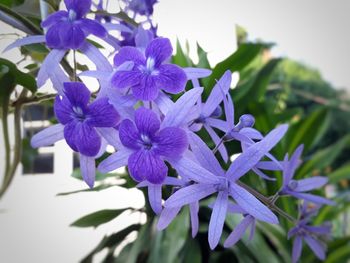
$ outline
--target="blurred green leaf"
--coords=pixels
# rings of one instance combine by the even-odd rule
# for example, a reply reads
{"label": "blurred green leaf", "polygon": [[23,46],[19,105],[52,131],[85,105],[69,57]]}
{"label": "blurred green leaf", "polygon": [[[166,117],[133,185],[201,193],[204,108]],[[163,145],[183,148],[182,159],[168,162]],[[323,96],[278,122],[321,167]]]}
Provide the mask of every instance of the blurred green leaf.
{"label": "blurred green leaf", "polygon": [[96,185],[93,189],[87,188],[79,190],[72,191],[59,193],[55,196],[65,196],[78,193],[89,192],[96,192],[104,190],[110,188],[110,187],[119,186],[119,184],[101,184],[97,186]]}
{"label": "blurred green leaf", "polygon": [[346,179],[350,179],[350,163],[348,163],[339,168],[327,175],[328,178],[330,183],[337,183],[342,180]]}
{"label": "blurred green leaf", "polygon": [[231,55],[223,61],[217,64],[214,68],[212,73],[208,84],[208,88],[212,88],[217,80],[223,75],[226,70],[230,70],[232,72],[240,71],[252,61],[262,50],[264,46],[263,44],[246,43],[241,45],[236,52]]}
{"label": "blurred green leaf", "polygon": [[176,47],[176,54],[172,57],[172,61],[173,63],[178,65],[181,67],[189,67],[193,66],[193,62],[190,59],[185,53],[182,48],[180,43],[178,39],[177,38]]}
{"label": "blurred green leaf", "polygon": [[184,248],[181,254],[182,254],[183,258],[181,262],[184,263],[201,263],[202,261],[201,251],[197,241],[194,239],[190,238],[188,238],[184,246]]}
{"label": "blurred green leaf", "polygon": [[350,244],[347,244],[329,253],[327,259],[323,262],[328,263],[334,263],[345,262],[349,260],[350,256]]}
{"label": "blurred green leaf", "polygon": [[[96,175],[95,180],[96,182],[104,180],[107,178],[114,177],[118,177],[121,175],[114,173],[102,173],[98,171],[96,171]],[[78,168],[76,168],[71,175],[74,178],[79,180],[83,180],[81,173],[81,170]]]}
{"label": "blurred green leaf", "polygon": [[102,224],[104,224],[114,219],[120,215],[122,213],[128,209],[129,208],[124,208],[122,209],[111,209],[101,210],[87,215],[77,220],[71,224],[71,226],[80,227],[93,227],[95,228]]}

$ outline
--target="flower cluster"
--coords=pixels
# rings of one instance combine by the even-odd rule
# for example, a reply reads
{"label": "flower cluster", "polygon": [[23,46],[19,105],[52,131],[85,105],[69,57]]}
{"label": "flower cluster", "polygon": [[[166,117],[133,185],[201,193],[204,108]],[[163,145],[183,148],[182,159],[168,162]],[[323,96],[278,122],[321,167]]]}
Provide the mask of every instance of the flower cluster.
{"label": "flower cluster", "polygon": [[[173,50],[169,39],[155,36],[154,32],[145,30],[142,26],[133,28],[124,22],[97,16],[93,20],[85,17],[90,10],[91,1],[64,0],[68,11],[59,11],[49,16],[41,25],[47,29],[45,36],[30,37],[18,41],[10,47],[42,41],[52,50],[44,61],[37,78],[39,86],[50,77],[58,93],[53,106],[58,123],[36,134],[31,141],[33,147],[47,146],[64,139],[72,150],[79,153],[81,173],[85,182],[92,188],[94,184],[96,169],[95,160],[105,153],[107,145],[114,146],[115,152],[98,164],[97,169],[104,174],[126,166],[132,179],[141,187],[147,187],[149,204],[159,217],[158,230],[168,226],[184,206],[189,205],[193,238],[197,234],[199,227],[198,213],[201,200],[215,196],[215,201],[209,205],[212,211],[209,223],[208,238],[210,248],[214,249],[220,242],[227,213],[241,214],[242,220],[224,242],[225,247],[231,246],[240,240],[250,226],[250,238],[254,236],[255,223],[259,221],[278,225],[279,219],[271,208],[280,196],[292,196],[305,201],[298,221],[289,236],[296,236],[293,251],[293,261],[300,257],[302,240],[306,242],[319,258],[324,258],[324,248],[314,236],[328,233],[329,228],[308,226],[310,217],[307,213],[306,201],[318,205],[333,205],[332,201],[306,192],[324,186],[327,182],[326,178],[318,176],[300,180],[292,179],[300,161],[302,146],[298,147],[290,159],[286,156],[283,160],[278,160],[271,152],[287,132],[288,126],[284,124],[264,135],[254,128],[254,116],[247,114],[241,115],[235,123],[234,108],[230,93],[231,71],[226,71],[216,83],[206,101],[202,102],[203,89],[200,85],[200,79],[211,75],[211,70],[196,68],[182,68],[170,62]],[[68,50],[81,50],[96,64],[96,70],[83,72],[79,75],[98,78],[100,85],[100,90],[92,95],[83,82],[71,82],[59,66],[59,62]],[[264,180],[276,181],[262,171],[282,171],[283,183],[279,191],[268,202],[240,180],[251,171]],[[85,41],[89,34],[93,34],[113,44],[116,51],[112,66],[97,48]],[[152,15],[154,1],[133,1],[126,1],[127,9],[141,15]],[[118,47],[123,41],[117,41],[106,32],[117,29],[134,35],[134,45]],[[227,150],[227,142],[236,140],[241,147],[241,152],[231,162]],[[197,133],[203,130],[207,132],[215,146],[211,150]],[[172,194],[163,203],[162,190],[165,186],[173,189]],[[168,174],[169,166],[177,172],[175,176]],[[172,100],[171,94],[178,94],[176,102]],[[190,79],[192,84],[186,91],[186,84]],[[100,2],[96,9],[104,8]]]}

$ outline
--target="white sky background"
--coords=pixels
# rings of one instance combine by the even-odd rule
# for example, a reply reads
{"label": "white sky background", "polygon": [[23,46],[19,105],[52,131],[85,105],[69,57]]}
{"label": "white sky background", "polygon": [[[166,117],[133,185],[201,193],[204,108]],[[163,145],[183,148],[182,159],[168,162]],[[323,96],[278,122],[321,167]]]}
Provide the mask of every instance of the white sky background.
{"label": "white sky background", "polygon": [[[338,87],[350,87],[350,79],[347,72],[350,67],[350,54],[348,50],[350,46],[349,34],[350,16],[350,1],[340,0],[335,1],[325,0],[321,1],[281,0],[160,0],[155,9],[155,19],[159,24],[160,35],[170,37],[174,44],[177,36],[183,42],[188,39],[193,47],[197,40],[205,50],[209,51],[209,59],[213,65],[230,55],[235,49],[235,22],[247,29],[252,40],[258,38],[278,43],[273,54],[287,56],[302,61],[320,70],[325,77]],[[101,227],[96,230],[71,228],[69,224],[78,218],[88,213],[102,209],[124,207],[131,204],[135,207],[142,207],[143,200],[137,192],[113,188],[96,194],[80,194],[64,197],[56,197],[56,193],[81,189],[86,186],[65,174],[57,174],[50,176],[17,176],[10,190],[0,204],[0,260],[5,263],[30,262],[66,262],[76,262],[88,253],[98,243],[105,233],[109,233],[138,218],[126,216]],[[0,40],[0,50],[10,42]],[[6,28],[0,25],[1,33]],[[67,146],[64,151],[70,151]],[[12,56],[5,54],[8,59]],[[4,145],[1,138],[0,145]]]}
{"label": "white sky background", "polygon": [[216,63],[230,55],[234,49],[234,27],[236,23],[246,28],[249,34],[250,39],[261,39],[277,43],[277,47],[272,51],[275,56],[286,56],[303,62],[320,70],[325,79],[329,81],[337,87],[350,89],[350,50],[350,0],[328,0],[238,0],[161,0],[155,9],[155,17],[159,24],[159,30],[162,35],[175,39],[179,37],[183,44],[187,38],[193,45],[197,40],[205,50],[210,52],[210,62]]}

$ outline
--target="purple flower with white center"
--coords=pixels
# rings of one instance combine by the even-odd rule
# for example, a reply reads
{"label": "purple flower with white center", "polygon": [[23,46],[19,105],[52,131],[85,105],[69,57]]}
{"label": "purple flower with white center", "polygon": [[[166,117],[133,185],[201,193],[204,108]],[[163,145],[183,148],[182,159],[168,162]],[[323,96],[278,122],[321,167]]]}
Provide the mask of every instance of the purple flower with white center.
{"label": "purple flower with white center", "polygon": [[294,175],[296,170],[301,163],[300,159],[303,149],[303,145],[300,145],[295,151],[288,161],[288,155],[285,156],[283,168],[283,184],[281,189],[279,192],[280,195],[290,195],[300,199],[319,204],[334,205],[334,202],[326,198],[307,193],[305,192],[319,188],[325,185],[328,181],[327,177],[316,176],[309,178],[298,180],[293,180]]}
{"label": "purple flower with white center", "polygon": [[98,127],[115,127],[119,120],[119,115],[112,105],[108,103],[108,98],[100,98],[89,104],[90,96],[91,96],[90,92],[83,83],[75,82],[64,83],[64,91],[65,95],[61,97],[57,96],[55,101],[54,108],[55,114],[59,122],[64,125],[64,136],[69,146],[75,151],[90,157],[94,156],[98,153],[101,146],[101,138],[95,128]]}
{"label": "purple flower with white center", "polygon": [[209,226],[209,234],[208,238],[211,249],[215,248],[220,240],[227,211],[229,196],[233,198],[236,203],[248,213],[259,220],[274,224],[278,224],[278,219],[270,210],[251,194],[246,190],[237,184],[237,180],[254,167],[266,153],[272,149],[283,136],[287,129],[287,125],[283,125],[269,133],[266,137],[259,142],[251,146],[247,151],[240,154],[234,161],[226,172],[222,168],[212,152],[202,140],[195,134],[190,134],[191,148],[200,165],[193,161],[187,158],[182,158],[179,160],[170,162],[173,167],[182,175],[184,175],[194,181],[194,184],[184,187],[177,191],[165,201],[165,208],[177,208],[200,200],[214,193],[218,193],[214,204]]}
{"label": "purple flower with white center", "polygon": [[305,201],[301,209],[300,217],[295,227],[292,228],[288,233],[288,239],[295,236],[293,244],[292,257],[292,262],[295,263],[299,260],[302,250],[302,244],[304,240],[306,243],[316,256],[318,258],[321,260],[325,259],[326,244],[322,241],[328,239],[330,235],[331,229],[331,224],[327,223],[317,226],[313,226],[309,225],[310,220],[312,215],[314,215],[317,210],[313,209],[314,210],[310,213],[307,208],[308,204]]}
{"label": "purple flower with white center", "polygon": [[185,131],[176,127],[166,127],[160,130],[160,122],[157,115],[152,111],[143,107],[142,107],[135,111],[135,118],[134,122],[128,119],[123,120],[119,127],[119,135],[121,143],[132,152],[128,159],[128,168],[131,176],[135,181],[140,182],[146,180],[154,184],[161,184],[167,176],[168,169],[164,161],[167,159],[179,159],[188,146],[187,136]]}
{"label": "purple flower with white center", "polygon": [[107,32],[103,26],[98,22],[84,17],[90,10],[91,4],[91,0],[64,0],[67,10],[67,11],[61,10],[50,15],[41,23],[41,27],[48,28],[46,35],[46,43],[48,47],[56,49],[79,49],[84,43],[86,38],[89,34],[93,34],[98,37],[103,38],[107,36]]}
{"label": "purple flower with white center", "polygon": [[106,143],[102,137],[106,137],[107,141],[116,131],[114,127],[118,124],[119,119],[119,115],[106,98],[97,99],[93,102],[89,104],[90,96],[90,92],[83,83],[75,82],[64,83],[64,95],[61,97],[57,95],[54,106],[55,115],[60,123],[54,125],[38,133],[32,137],[31,142],[32,147],[36,148],[50,145],[62,139],[66,139],[67,144],[75,151],[80,152],[80,163],[81,171],[84,181],[92,188],[94,184],[95,176],[95,158],[101,155],[105,149]]}
{"label": "purple flower with white center", "polygon": [[112,79],[112,83],[114,87],[123,89],[126,88],[131,88],[133,94],[137,99],[145,101],[151,101],[157,98],[160,90],[163,90],[169,93],[176,94],[184,90],[187,79],[185,72],[181,68],[176,65],[163,63],[170,58],[173,50],[169,39],[165,38],[157,38],[150,42],[145,51],[145,56],[141,51],[134,47],[122,47],[119,52],[114,58],[114,63],[116,67],[128,61],[134,62],[134,66],[132,70],[128,71],[120,71],[116,72]]}

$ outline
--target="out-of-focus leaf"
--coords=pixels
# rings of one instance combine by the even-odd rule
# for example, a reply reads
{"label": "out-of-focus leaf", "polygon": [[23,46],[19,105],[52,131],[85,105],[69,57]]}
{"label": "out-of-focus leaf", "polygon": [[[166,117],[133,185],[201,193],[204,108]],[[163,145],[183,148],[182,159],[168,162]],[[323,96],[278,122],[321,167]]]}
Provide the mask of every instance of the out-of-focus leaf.
{"label": "out-of-focus leaf", "polygon": [[328,178],[330,183],[337,183],[342,180],[346,179],[350,179],[350,163],[346,164],[334,171],[327,175]]}
{"label": "out-of-focus leaf", "polygon": [[95,228],[102,224],[104,224],[114,219],[118,216],[123,212],[127,210],[129,208],[124,208],[122,209],[111,209],[101,210],[87,215],[77,220],[71,224],[71,226],[80,227],[93,227]]}
{"label": "out-of-focus leaf", "polygon": [[[11,75],[11,79],[13,79],[13,83],[9,84],[10,85],[16,85],[16,84],[20,85],[34,93],[37,89],[36,82],[33,76],[32,76],[17,69],[16,65],[11,62],[11,61],[4,59],[0,58],[0,66],[2,69],[6,69],[6,74],[3,74],[2,77],[5,77],[5,75]],[[7,95],[11,94],[12,90],[11,92]]]}
{"label": "out-of-focus leaf", "polygon": [[291,128],[291,133],[287,135],[289,143],[289,153],[293,152],[300,144],[304,144],[305,153],[313,145],[322,138],[330,123],[329,120],[330,117],[327,108],[321,108],[316,110],[302,120],[292,129]]}
{"label": "out-of-focus leaf", "polygon": [[22,158],[21,162],[25,170],[26,168],[28,169],[30,168],[32,163],[33,163],[35,158],[38,154],[38,149],[34,149],[30,144],[30,140],[28,138],[24,138],[22,141]]}
{"label": "out-of-focus leaf", "polygon": [[263,44],[246,43],[241,45],[236,51],[236,52],[231,55],[223,61],[217,64],[214,68],[209,80],[208,84],[208,88],[212,88],[217,80],[223,75],[226,70],[230,70],[232,72],[240,71],[252,61],[262,50],[264,46]]}
{"label": "out-of-focus leaf", "polygon": [[325,263],[333,263],[346,262],[350,257],[350,251],[349,246],[350,248],[350,243],[347,244],[329,253],[327,259],[326,258]]}
{"label": "out-of-focus leaf", "polygon": [[59,193],[55,196],[64,196],[78,193],[89,192],[96,192],[110,188],[110,187],[119,186],[119,184],[102,184],[97,186],[96,186],[93,188],[92,189],[88,188],[80,190],[65,192]]}
{"label": "out-of-focus leaf", "polygon": [[[116,177],[120,176],[120,175],[113,173],[102,173],[98,171],[96,171],[96,174],[95,181],[101,181],[111,177]],[[80,169],[78,168],[76,168],[71,175],[74,178],[79,180],[83,180]]]}
{"label": "out-of-focus leaf", "polygon": [[178,39],[177,38],[176,47],[176,54],[172,57],[172,61],[173,63],[178,65],[181,67],[189,67],[193,66],[193,62],[190,59],[185,53],[182,48],[180,43]]}
{"label": "out-of-focus leaf", "polygon": [[81,263],[92,263],[94,255],[99,252],[105,248],[110,248],[108,249],[114,248],[124,240],[130,233],[134,231],[138,231],[140,229],[140,225],[138,224],[134,224],[114,234],[107,236],[105,236],[94,250],[90,253],[82,260],[81,259]]}
{"label": "out-of-focus leaf", "polygon": [[297,174],[297,178],[298,178],[302,177],[308,173],[309,173],[314,169],[322,169],[332,164],[335,159],[340,155],[344,148],[348,146],[350,143],[350,135],[346,135],[334,144],[316,152],[312,157],[312,159],[305,163],[299,170]]}
{"label": "out-of-focus leaf", "polygon": [[183,209],[168,227],[166,230],[157,233],[154,243],[151,247],[150,257],[149,255],[148,263],[155,263],[159,262],[166,263],[173,263],[178,258],[178,254],[184,245],[188,235],[189,223],[189,216],[188,209]]}
{"label": "out-of-focus leaf", "polygon": [[2,4],[8,7],[12,7],[20,5],[24,3],[24,0],[2,0],[1,3]]}
{"label": "out-of-focus leaf", "polygon": [[317,216],[314,221],[315,224],[320,224],[326,221],[330,221],[334,220],[350,207],[350,197],[349,199],[350,194],[348,190],[342,194],[340,194],[332,201],[335,201],[337,205],[333,206],[323,206],[320,210]]}
{"label": "out-of-focus leaf", "polygon": [[201,251],[197,241],[191,238],[188,238],[186,242],[183,250],[182,253],[183,258],[181,262],[184,263],[201,263],[202,261]]}
{"label": "out-of-focus leaf", "polygon": [[201,68],[205,68],[210,69],[210,64],[208,60],[207,53],[199,44],[198,42],[197,44],[197,48],[198,62],[197,67]]}

